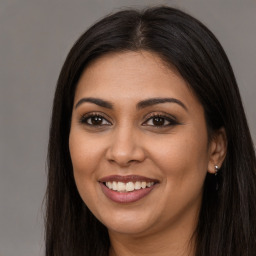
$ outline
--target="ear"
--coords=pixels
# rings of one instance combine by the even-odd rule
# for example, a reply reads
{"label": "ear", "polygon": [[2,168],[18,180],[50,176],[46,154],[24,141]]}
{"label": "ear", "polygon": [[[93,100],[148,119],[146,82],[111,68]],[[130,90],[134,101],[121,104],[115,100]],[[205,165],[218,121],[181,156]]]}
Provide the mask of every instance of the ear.
{"label": "ear", "polygon": [[227,143],[226,132],[224,128],[223,127],[216,131],[215,131],[213,136],[212,137],[209,147],[209,157],[208,168],[208,172],[213,174],[216,172],[215,167],[216,166],[218,166],[220,168],[225,158],[227,150]]}

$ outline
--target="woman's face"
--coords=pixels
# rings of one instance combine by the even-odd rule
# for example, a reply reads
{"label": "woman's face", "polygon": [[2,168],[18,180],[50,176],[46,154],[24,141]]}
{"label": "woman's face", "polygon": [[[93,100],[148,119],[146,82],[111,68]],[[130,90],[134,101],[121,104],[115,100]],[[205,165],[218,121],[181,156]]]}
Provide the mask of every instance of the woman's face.
{"label": "woman's face", "polygon": [[96,217],[112,232],[117,232],[125,234],[147,234],[173,228],[180,223],[190,226],[194,225],[200,207],[204,180],[211,161],[211,154],[203,108],[186,83],[176,72],[166,66],[156,54],[143,51],[110,54],[100,58],[92,63],[84,72],[79,81],[75,94],[69,143],[75,181],[82,199]]}

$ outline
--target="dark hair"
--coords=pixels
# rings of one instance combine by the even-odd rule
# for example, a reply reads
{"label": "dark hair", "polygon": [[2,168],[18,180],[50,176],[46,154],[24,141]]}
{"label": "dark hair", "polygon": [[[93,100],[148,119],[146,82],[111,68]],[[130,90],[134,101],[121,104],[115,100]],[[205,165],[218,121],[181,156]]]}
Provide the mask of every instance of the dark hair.
{"label": "dark hair", "polygon": [[235,78],[231,66],[223,49],[213,34],[200,22],[182,11],[168,7],[155,7],[143,11],[131,10],[124,10],[108,16],[98,22],[82,35],[72,48],[63,66],[58,81],[54,101],[50,133],[48,160],[49,172],[46,199],[47,204],[46,219],[46,256],[98,255],[107,255],[110,244],[107,230],[92,214],[79,196],[74,180],[68,144],[74,95],[77,83],[84,69],[94,60],[108,53],[124,51],[135,51],[144,50],[156,53],[166,63],[174,67],[187,82],[203,106],[209,132],[224,127],[228,142],[227,154],[219,174],[219,190],[215,191],[214,175],[207,174],[205,182],[201,209],[197,227],[195,231],[197,256],[251,256],[256,254],[256,163],[253,145]]}

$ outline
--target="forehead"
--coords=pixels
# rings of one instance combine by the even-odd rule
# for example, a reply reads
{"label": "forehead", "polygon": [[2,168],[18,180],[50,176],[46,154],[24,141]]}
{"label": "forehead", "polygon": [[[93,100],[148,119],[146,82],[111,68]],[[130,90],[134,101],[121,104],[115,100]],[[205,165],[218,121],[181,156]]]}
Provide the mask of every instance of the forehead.
{"label": "forehead", "polygon": [[97,97],[106,98],[112,101],[122,101],[122,103],[133,100],[138,101],[143,98],[160,97],[174,97],[187,102],[190,105],[195,103],[199,104],[185,80],[179,75],[177,71],[166,64],[157,54],[145,51],[135,52],[127,51],[129,52],[114,53],[108,54],[93,61],[84,71],[78,83],[75,95],[75,102],[82,97]]}

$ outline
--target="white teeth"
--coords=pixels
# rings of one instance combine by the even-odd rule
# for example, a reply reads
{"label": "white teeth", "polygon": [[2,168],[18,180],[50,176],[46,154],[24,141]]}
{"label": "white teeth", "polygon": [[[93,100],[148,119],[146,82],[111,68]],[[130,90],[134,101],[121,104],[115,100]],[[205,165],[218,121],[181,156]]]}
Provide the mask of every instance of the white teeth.
{"label": "white teeth", "polygon": [[117,185],[117,191],[125,191],[126,189],[126,184],[122,182],[118,182]]}
{"label": "white teeth", "polygon": [[134,183],[133,182],[129,182],[127,183],[126,184],[126,191],[133,191],[134,189]]}
{"label": "white teeth", "polygon": [[108,188],[112,189],[113,187],[112,183],[111,182],[107,182],[106,185]]}
{"label": "white teeth", "polygon": [[[116,192],[117,188],[117,182],[114,181],[112,184],[112,190],[115,190]],[[109,188],[111,189],[110,186]],[[110,181],[109,183],[111,183]]]}
{"label": "white teeth", "polygon": [[141,182],[137,181],[135,183],[135,189],[137,190],[141,189]]}
{"label": "white teeth", "polygon": [[149,187],[150,187],[155,183],[153,182],[147,182],[146,186]]}
{"label": "white teeth", "polygon": [[147,187],[152,187],[150,186],[154,185],[154,182],[144,182],[146,181],[139,182],[141,181],[131,182],[131,181],[126,183],[113,181],[114,182],[108,181],[110,182],[106,182],[105,184],[109,189],[120,192],[130,192],[136,190],[143,189]]}

